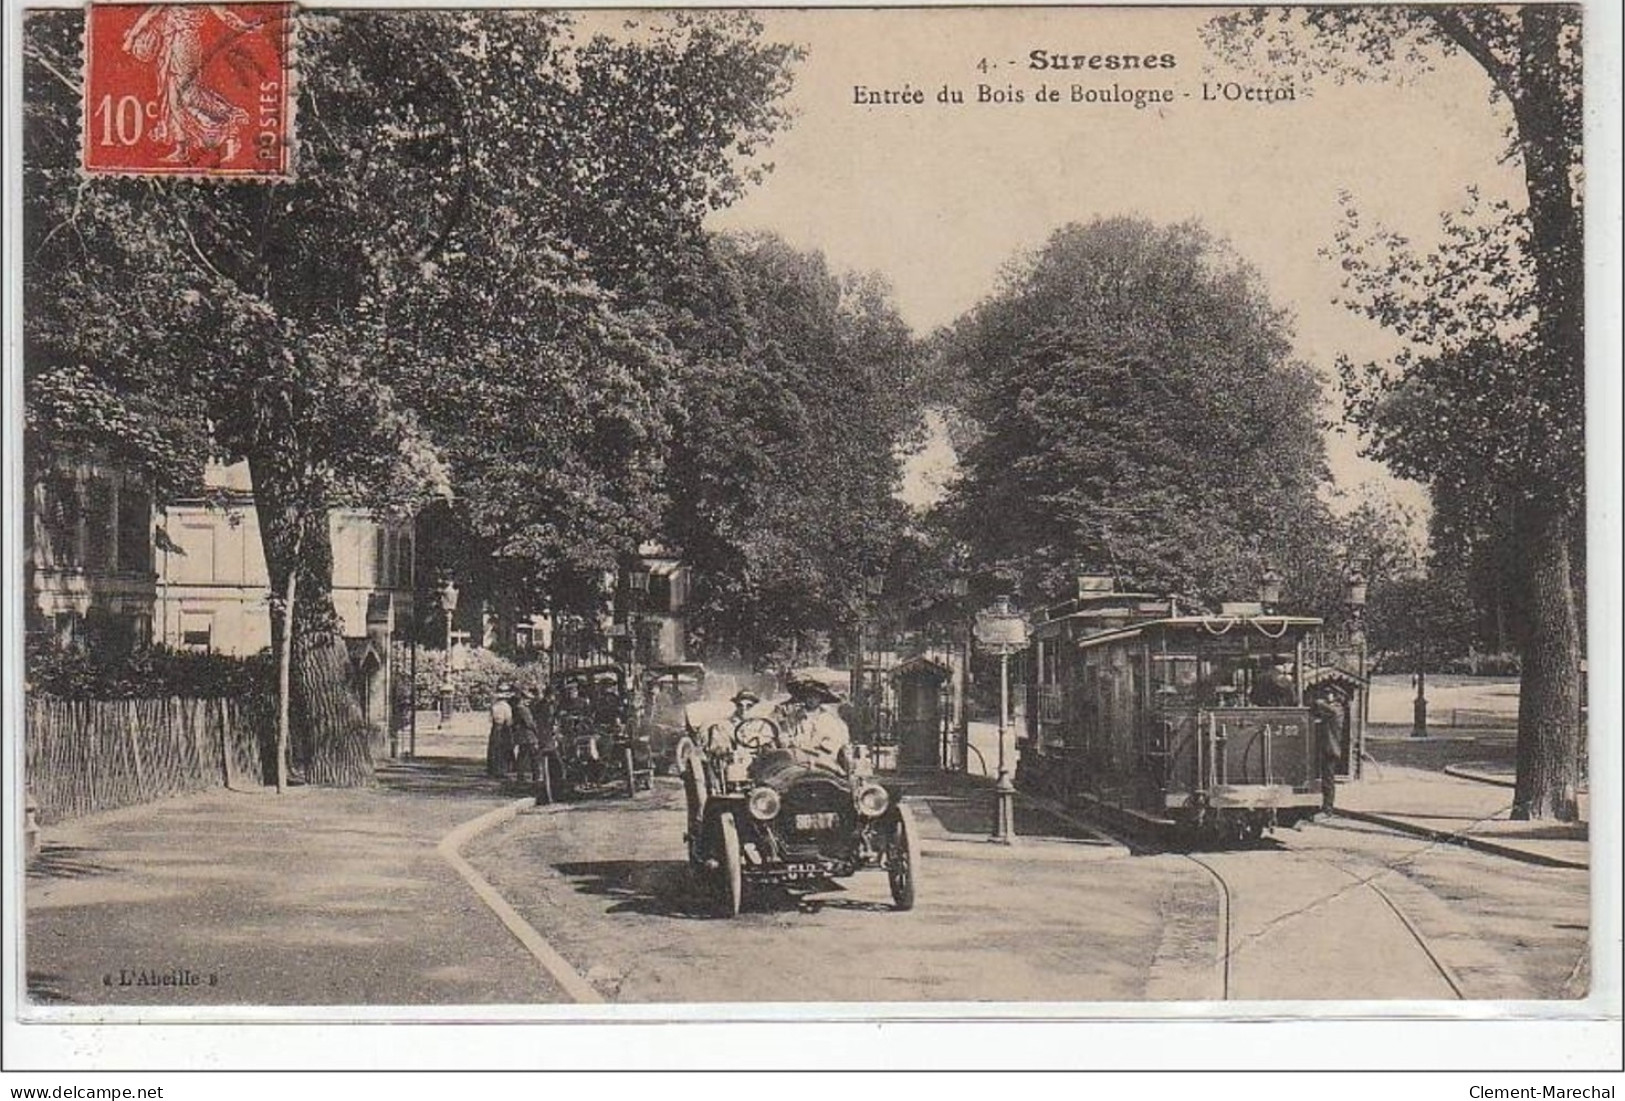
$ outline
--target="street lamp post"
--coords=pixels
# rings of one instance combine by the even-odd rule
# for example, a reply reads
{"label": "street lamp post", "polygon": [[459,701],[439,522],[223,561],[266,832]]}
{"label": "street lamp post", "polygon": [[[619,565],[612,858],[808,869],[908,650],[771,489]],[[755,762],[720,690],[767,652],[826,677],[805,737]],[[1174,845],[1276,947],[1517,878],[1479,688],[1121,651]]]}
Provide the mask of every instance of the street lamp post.
{"label": "street lamp post", "polygon": [[1359,570],[1352,570],[1346,578],[1345,603],[1348,612],[1351,637],[1357,648],[1357,672],[1359,680],[1356,690],[1359,708],[1357,721],[1352,722],[1347,745],[1349,776],[1358,779],[1363,750],[1363,740],[1369,705],[1369,689],[1367,683],[1367,657],[1364,615],[1367,599],[1367,580]]}
{"label": "street lamp post", "polygon": [[1006,845],[1014,843],[1013,803],[1014,785],[1007,765],[1005,742],[1009,725],[1009,656],[1026,645],[1026,620],[1013,609],[1009,596],[998,596],[991,607],[978,614],[975,631],[976,639],[985,649],[998,655],[1000,659],[1001,692],[998,725],[998,779],[996,784],[997,802],[994,828],[990,840]]}
{"label": "street lamp post", "polygon": [[450,720],[454,693],[452,663],[453,629],[453,618],[458,603],[459,591],[453,580],[449,576],[444,583],[439,595],[440,605],[445,617],[445,657],[441,690],[440,722],[443,727]]}
{"label": "street lamp post", "polygon": [[954,602],[952,628],[949,643],[956,652],[959,668],[955,680],[952,713],[953,736],[959,744],[951,751],[944,752],[944,768],[949,767],[953,757],[957,756],[959,769],[968,771],[967,730],[967,702],[969,670],[969,633],[963,619],[963,603],[969,593],[969,581],[964,575],[956,575],[951,580],[951,591]]}
{"label": "street lamp post", "polygon": [[880,664],[879,614],[876,604],[884,593],[885,580],[883,575],[867,575],[863,582],[865,599],[861,611],[857,650],[857,686],[861,694],[861,712],[871,746],[877,746],[880,736],[880,702],[878,698],[878,667],[875,677],[871,679],[866,655],[865,638],[872,625],[875,631],[875,666]]}
{"label": "street lamp post", "polygon": [[1425,667],[1427,658],[1426,635],[1426,614],[1421,617],[1417,642],[1417,667],[1415,679],[1416,692],[1413,704],[1413,737],[1422,738],[1428,736],[1428,704],[1426,696],[1426,679]]}

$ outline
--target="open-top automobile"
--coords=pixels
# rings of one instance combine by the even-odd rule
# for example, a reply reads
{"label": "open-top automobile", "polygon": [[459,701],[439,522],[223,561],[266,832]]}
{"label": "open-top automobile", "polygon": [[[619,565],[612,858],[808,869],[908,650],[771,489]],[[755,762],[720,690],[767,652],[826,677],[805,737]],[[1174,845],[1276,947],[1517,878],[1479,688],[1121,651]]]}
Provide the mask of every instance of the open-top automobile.
{"label": "open-top automobile", "polygon": [[702,879],[723,916],[738,915],[751,888],[809,886],[852,875],[863,869],[885,869],[895,910],[913,908],[920,857],[917,828],[896,787],[876,781],[859,749],[825,733],[806,735],[795,724],[764,717],[748,717],[712,725],[703,735],[703,744],[684,745],[679,751],[688,812],[686,840],[690,865]]}
{"label": "open-top automobile", "polygon": [[605,664],[571,668],[555,673],[550,688],[551,734],[551,762],[541,770],[540,795],[545,802],[560,794],[580,795],[619,792],[631,797],[652,787],[654,774],[647,733],[642,729],[629,689],[627,672],[622,666]]}

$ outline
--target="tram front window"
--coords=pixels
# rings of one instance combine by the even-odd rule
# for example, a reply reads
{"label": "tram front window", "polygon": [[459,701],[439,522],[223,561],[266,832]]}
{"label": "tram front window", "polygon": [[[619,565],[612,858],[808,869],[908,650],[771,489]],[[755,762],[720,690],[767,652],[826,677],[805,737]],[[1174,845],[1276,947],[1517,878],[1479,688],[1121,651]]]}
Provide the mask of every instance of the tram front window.
{"label": "tram front window", "polygon": [[1295,706],[1298,702],[1292,656],[1249,653],[1163,653],[1151,653],[1150,665],[1152,697],[1156,706],[1163,708],[1210,708]]}
{"label": "tram front window", "polygon": [[1269,707],[1296,706],[1298,699],[1291,658],[1268,655],[1219,655],[1201,660],[1198,688],[1202,706],[1225,708],[1232,707]]}

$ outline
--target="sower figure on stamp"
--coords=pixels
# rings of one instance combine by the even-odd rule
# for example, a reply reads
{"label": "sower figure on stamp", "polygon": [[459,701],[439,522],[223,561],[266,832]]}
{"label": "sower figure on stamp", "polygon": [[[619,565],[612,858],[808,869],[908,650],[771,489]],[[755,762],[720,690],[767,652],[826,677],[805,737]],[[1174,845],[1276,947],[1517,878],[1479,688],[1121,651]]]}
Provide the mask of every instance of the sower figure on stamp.
{"label": "sower figure on stamp", "polygon": [[201,27],[209,12],[238,33],[249,33],[259,25],[241,19],[221,5],[158,4],[148,7],[130,28],[123,43],[125,49],[139,60],[155,64],[159,112],[153,132],[154,139],[174,147],[163,161],[182,164],[191,158],[194,148],[222,150],[221,160],[231,161],[240,149],[238,130],[250,120],[248,112],[203,82],[204,56]]}

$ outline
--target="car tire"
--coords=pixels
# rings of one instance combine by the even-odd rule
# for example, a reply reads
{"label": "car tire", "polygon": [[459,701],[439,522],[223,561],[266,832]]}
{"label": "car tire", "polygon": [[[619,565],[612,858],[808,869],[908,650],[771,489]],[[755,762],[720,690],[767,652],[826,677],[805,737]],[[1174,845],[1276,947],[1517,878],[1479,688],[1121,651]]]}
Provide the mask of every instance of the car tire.
{"label": "car tire", "polygon": [[916,882],[920,860],[918,833],[909,807],[898,805],[896,819],[886,853],[886,865],[894,910],[907,911],[914,907],[916,896]]}
{"label": "car tire", "polygon": [[709,797],[703,763],[697,753],[685,757],[682,774],[683,784],[688,813],[687,828],[690,863],[698,865],[702,860],[703,846],[701,842],[702,832],[705,822],[705,807]]}
{"label": "car tire", "polygon": [[719,847],[718,856],[720,864],[717,870],[717,901],[722,917],[735,917],[740,913],[743,899],[742,852],[737,825],[732,815],[726,813],[718,817]]}

